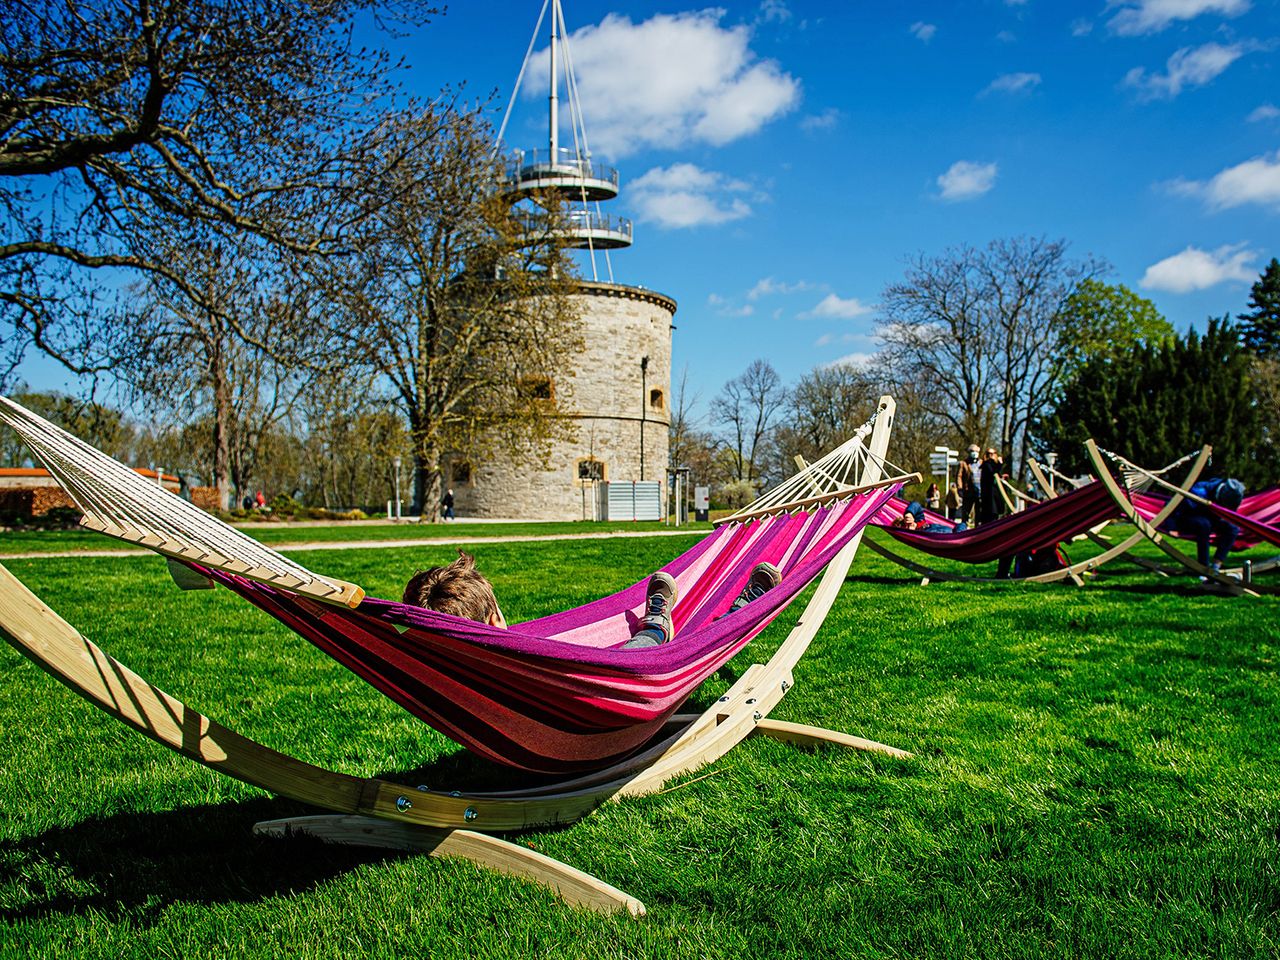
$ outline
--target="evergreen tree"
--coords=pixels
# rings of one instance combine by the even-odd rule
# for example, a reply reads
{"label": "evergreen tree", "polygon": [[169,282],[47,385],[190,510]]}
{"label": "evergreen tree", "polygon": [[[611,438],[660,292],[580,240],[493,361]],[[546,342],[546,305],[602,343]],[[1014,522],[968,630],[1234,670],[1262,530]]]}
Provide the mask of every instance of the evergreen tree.
{"label": "evergreen tree", "polygon": [[1273,258],[1252,287],[1249,303],[1251,311],[1237,316],[1242,322],[1242,335],[1245,346],[1260,357],[1280,357],[1280,260]]}
{"label": "evergreen tree", "polygon": [[1083,473],[1091,469],[1082,445],[1091,436],[1101,447],[1115,451],[1144,466],[1158,468],[1207,443],[1214,445],[1212,473],[1237,477],[1253,488],[1275,481],[1275,451],[1263,421],[1252,379],[1252,358],[1227,318],[1211,320],[1206,331],[1152,344],[1139,344],[1110,356],[1097,356],[1084,361],[1065,385],[1054,412],[1040,420],[1036,434],[1042,449],[1056,450],[1060,465],[1069,472]]}

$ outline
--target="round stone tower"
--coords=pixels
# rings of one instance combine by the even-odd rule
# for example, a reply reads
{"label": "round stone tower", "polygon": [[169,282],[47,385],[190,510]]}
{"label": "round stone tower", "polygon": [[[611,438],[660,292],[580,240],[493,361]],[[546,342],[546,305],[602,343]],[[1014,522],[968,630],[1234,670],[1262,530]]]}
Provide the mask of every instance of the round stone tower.
{"label": "round stone tower", "polygon": [[503,169],[501,187],[519,217],[517,205],[556,193],[568,211],[562,236],[570,246],[589,252],[591,280],[579,283],[580,312],[585,348],[559,388],[549,385],[574,425],[575,439],[554,445],[547,465],[498,449],[472,460],[446,459],[444,485],[453,491],[459,516],[551,520],[599,519],[597,495],[600,483],[658,482],[666,490],[670,417],[671,348],[675,300],[642,287],[600,281],[596,276],[597,251],[608,264],[608,252],[632,245],[632,225],[628,219],[601,214],[599,205],[618,195],[618,171],[592,161],[585,151],[586,138],[573,94],[577,86],[569,82],[571,116],[577,130],[574,151],[559,147],[558,93],[563,17],[559,0],[551,0],[550,85],[550,136],[547,150],[516,151]]}
{"label": "round stone tower", "polygon": [[598,482],[658,481],[666,486],[670,416],[671,333],[676,304],[671,298],[639,287],[599,282],[581,283],[583,333],[586,344],[569,384],[569,415],[574,422],[576,439],[554,444],[547,466],[497,450],[472,461],[453,460],[446,465],[445,481],[453,490],[459,516],[551,520],[596,520]]}

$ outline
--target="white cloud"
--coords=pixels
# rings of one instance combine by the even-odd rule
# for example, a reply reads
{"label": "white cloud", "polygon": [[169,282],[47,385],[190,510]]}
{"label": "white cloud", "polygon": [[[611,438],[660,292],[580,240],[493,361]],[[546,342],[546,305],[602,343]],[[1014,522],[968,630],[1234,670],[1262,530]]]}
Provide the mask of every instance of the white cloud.
{"label": "white cloud", "polygon": [[825,319],[854,319],[872,312],[874,307],[861,303],[857,298],[844,299],[832,293],[825,297],[809,311],[799,314],[802,319],[820,318]]}
{"label": "white cloud", "polygon": [[772,277],[765,277],[758,281],[746,294],[747,299],[753,301],[763,296],[784,295],[812,290],[815,286],[807,281],[798,281],[794,283],[779,282]]}
{"label": "white cloud", "polygon": [[1173,99],[1186,87],[1202,86],[1213,80],[1248,51],[1243,43],[1224,45],[1211,42],[1195,48],[1181,48],[1168,58],[1165,74],[1155,73],[1148,75],[1142,67],[1135,67],[1125,75],[1124,84],[1135,88],[1142,100]]}
{"label": "white cloud", "polygon": [[1164,259],[1148,267],[1140,283],[1145,288],[1176,293],[1185,293],[1208,288],[1227,281],[1253,281],[1257,272],[1253,265],[1257,253],[1243,248],[1243,244],[1222,246],[1212,252],[1189,246],[1182,252]]}
{"label": "white cloud", "polygon": [[923,42],[928,43],[936,33],[938,27],[934,24],[917,21],[910,26],[909,31],[916,37]]}
{"label": "white cloud", "polygon": [[1271,208],[1280,213],[1280,150],[1273,154],[1254,158],[1223,170],[1207,181],[1178,180],[1167,185],[1173,193],[1201,197],[1212,209],[1219,210],[1252,204]]}
{"label": "white cloud", "polygon": [[820,347],[835,344],[841,344],[845,345],[854,344],[873,347],[877,347],[882,345],[881,341],[873,334],[843,332],[845,333],[826,333],[817,338],[813,345]]}
{"label": "white cloud", "polygon": [[1251,5],[1249,0],[1125,0],[1111,5],[1122,7],[1108,23],[1109,28],[1116,34],[1129,36],[1147,34],[1162,31],[1175,21],[1191,20],[1201,15],[1211,13],[1227,17],[1239,16],[1249,10]]}
{"label": "white cloud", "polygon": [[629,184],[628,194],[640,219],[667,228],[683,228],[720,224],[750,216],[751,207],[740,195],[748,190],[747,184],[713,171],[708,171],[688,163],[678,163],[666,168],[653,168]]}
{"label": "white cloud", "polygon": [[995,35],[996,40],[1003,43],[1015,43],[1018,37],[1013,32],[1006,30],[1002,30]]}
{"label": "white cloud", "polygon": [[996,163],[979,163],[968,161],[957,161],[943,174],[936,178],[936,182],[941,191],[940,198],[949,201],[958,201],[978,197],[990,191],[994,185],[998,169]]}
{"label": "white cloud", "polygon": [[807,132],[814,132],[834,129],[843,117],[843,113],[838,108],[830,107],[817,114],[806,116],[800,122],[801,129]]}
{"label": "white cloud", "polygon": [[[597,151],[616,158],[648,146],[678,149],[695,140],[720,145],[753,134],[792,108],[800,101],[800,82],[772,60],[761,60],[750,50],[750,26],[722,27],[723,8],[673,14],[659,14],[637,24],[620,14],[607,14],[599,24],[582,28],[570,36],[570,53],[582,98],[582,108],[589,141]],[[549,54],[544,48],[531,59],[525,92],[532,97],[547,91]]]}
{"label": "white cloud", "polygon": [[783,23],[792,19],[793,14],[784,0],[764,0],[760,5],[759,19],[764,22],[774,22]]}
{"label": "white cloud", "polygon": [[1255,108],[1245,119],[1249,122],[1260,122],[1274,120],[1280,117],[1280,108],[1270,103],[1264,103]]}
{"label": "white cloud", "polygon": [[708,296],[708,305],[714,309],[718,315],[732,317],[744,317],[751,316],[754,312],[754,306],[747,304],[736,306],[718,294],[713,293]]}
{"label": "white cloud", "polygon": [[978,96],[984,96],[994,93],[1007,93],[1014,94],[1032,89],[1040,84],[1042,79],[1040,73],[1024,72],[1018,72],[1000,75],[988,85]]}
{"label": "white cloud", "polygon": [[1072,22],[1070,29],[1072,37],[1083,37],[1089,35],[1092,31],[1094,26],[1093,22],[1082,18]]}
{"label": "white cloud", "polygon": [[823,368],[826,369],[838,366],[844,366],[865,367],[875,360],[877,354],[862,352],[854,352],[825,363],[819,365]]}

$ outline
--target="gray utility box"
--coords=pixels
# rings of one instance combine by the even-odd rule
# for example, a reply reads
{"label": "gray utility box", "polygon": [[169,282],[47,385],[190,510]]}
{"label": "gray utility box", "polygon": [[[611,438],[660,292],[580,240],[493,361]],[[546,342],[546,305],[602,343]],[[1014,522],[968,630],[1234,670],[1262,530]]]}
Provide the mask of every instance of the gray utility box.
{"label": "gray utility box", "polygon": [[597,484],[597,518],[602,521],[635,520],[662,520],[662,500],[661,483],[657,481],[612,481]]}

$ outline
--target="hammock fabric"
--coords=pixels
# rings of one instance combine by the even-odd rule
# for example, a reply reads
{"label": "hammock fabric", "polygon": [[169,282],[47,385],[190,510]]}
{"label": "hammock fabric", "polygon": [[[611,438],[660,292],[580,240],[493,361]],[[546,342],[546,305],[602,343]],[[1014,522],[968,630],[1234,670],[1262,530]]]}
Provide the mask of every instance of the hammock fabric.
{"label": "hammock fabric", "polygon": [[[1257,546],[1265,542],[1280,547],[1280,525],[1275,520],[1268,522],[1263,518],[1280,511],[1267,509],[1276,505],[1256,500],[1251,505],[1247,497],[1240,511],[1234,511],[1217,504],[1207,503],[1203,505],[1218,516],[1239,528],[1239,532],[1234,543],[1234,549],[1240,549]],[[1140,515],[1149,520],[1165,505],[1166,499],[1157,496],[1138,494],[1131,497]],[[1166,524],[1162,531],[1184,539],[1186,535],[1171,524]],[[1277,493],[1273,489],[1256,496]]]}
{"label": "hammock fabric", "polygon": [[[673,610],[674,638],[662,646],[624,650],[645,605],[647,580],[582,607],[502,629],[405,604],[367,598],[354,609],[329,604],[218,570],[192,567],[250,600],[428,724],[483,757],[518,768],[547,774],[599,769],[645,746],[695,689],[755,636],[865,527],[898,488],[894,485],[803,513],[775,515],[719,528],[664,568],[677,582],[680,596]],[[772,561],[784,574],[781,584],[738,612],[722,618],[759,561]]]}
{"label": "hammock fabric", "polygon": [[1274,526],[1280,526],[1280,487],[1271,487],[1245,497],[1237,512],[1248,516],[1255,520]]}
{"label": "hammock fabric", "polygon": [[982,525],[959,532],[941,533],[925,533],[887,526],[886,531],[897,540],[930,555],[972,564],[986,563],[1005,557],[1053,546],[1120,514],[1103,484],[1095,481],[1058,497]]}

